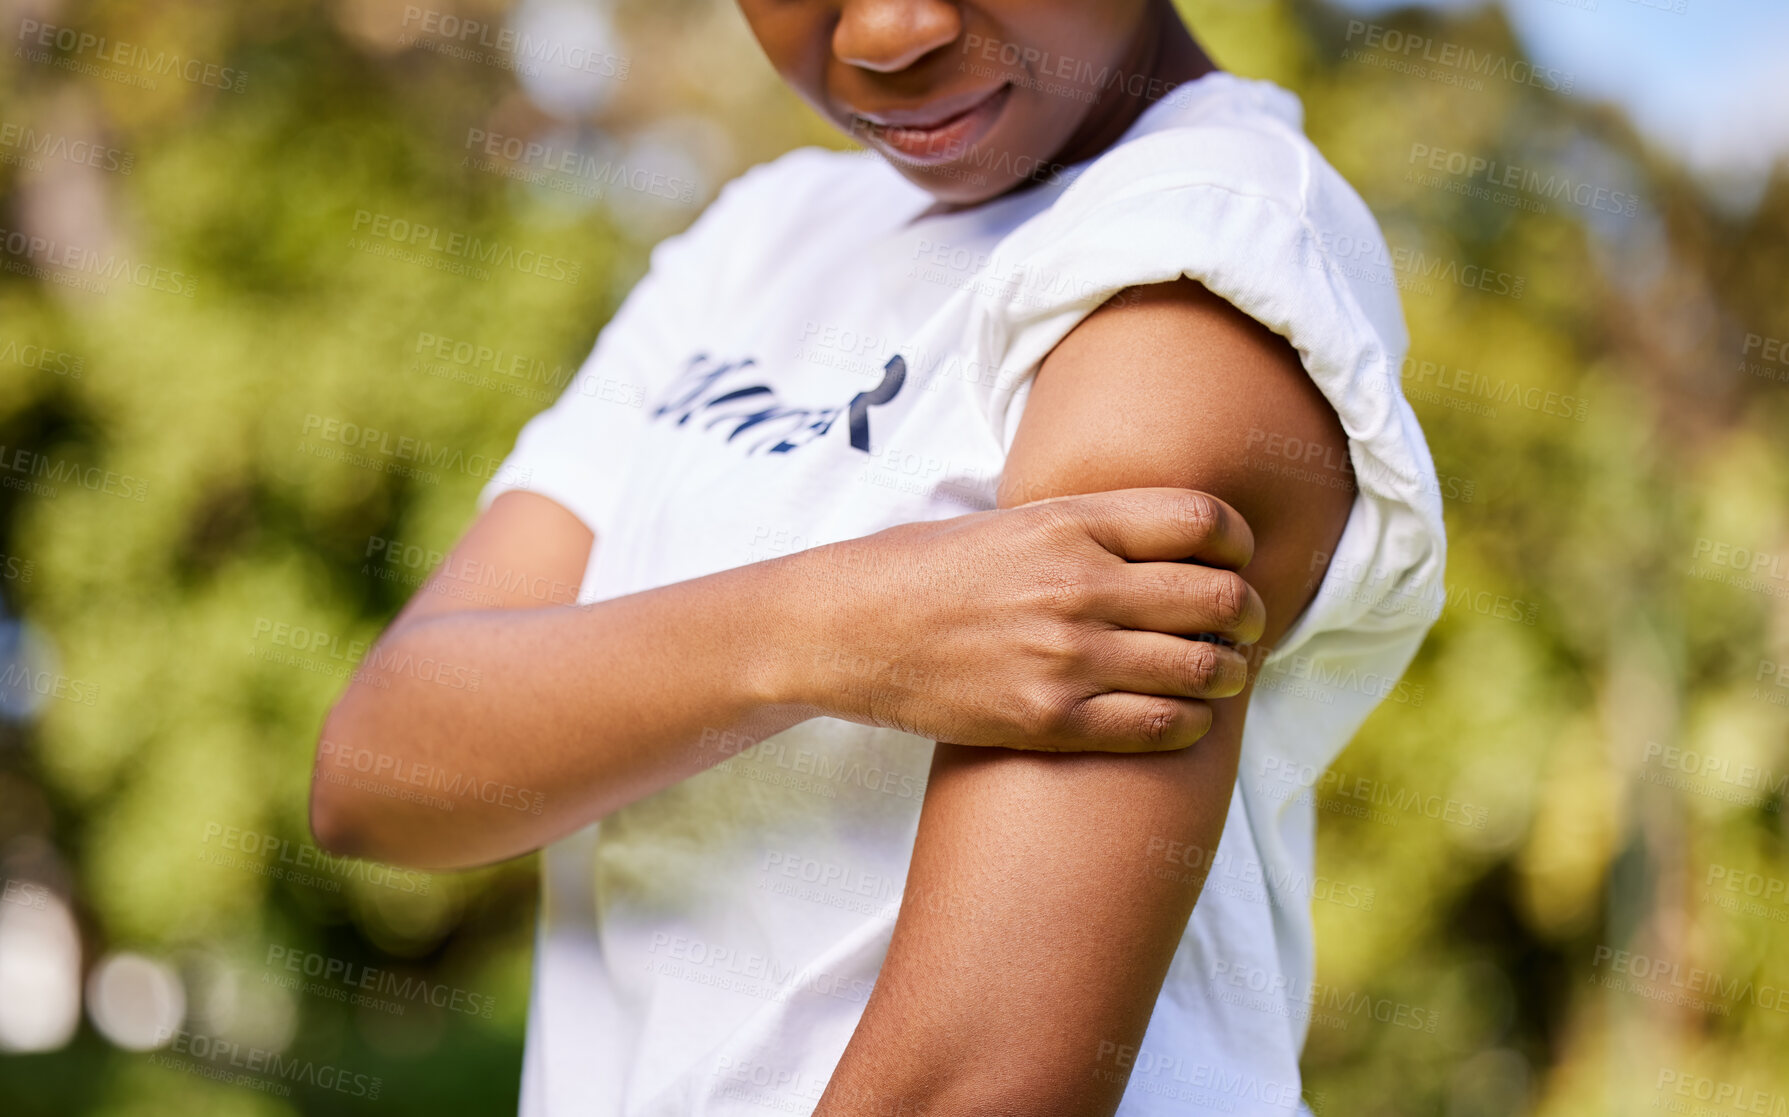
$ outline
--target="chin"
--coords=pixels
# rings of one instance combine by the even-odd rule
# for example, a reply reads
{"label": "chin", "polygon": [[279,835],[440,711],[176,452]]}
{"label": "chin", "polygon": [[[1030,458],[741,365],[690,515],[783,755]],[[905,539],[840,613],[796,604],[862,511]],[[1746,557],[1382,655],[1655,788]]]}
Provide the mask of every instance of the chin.
{"label": "chin", "polygon": [[895,163],[896,168],[910,181],[923,189],[941,203],[953,206],[967,207],[991,200],[1009,190],[1018,183],[1014,181],[993,182],[985,173],[965,168],[961,174],[954,174],[951,168],[914,168]]}
{"label": "chin", "polygon": [[[879,152],[904,177],[930,194],[940,203],[958,207],[967,207],[990,201],[1010,192],[1048,179],[1049,172],[1035,179],[1014,173],[1003,167],[998,173],[967,159],[959,164],[917,165]],[[1044,166],[1044,161],[1036,160],[1034,166]]]}

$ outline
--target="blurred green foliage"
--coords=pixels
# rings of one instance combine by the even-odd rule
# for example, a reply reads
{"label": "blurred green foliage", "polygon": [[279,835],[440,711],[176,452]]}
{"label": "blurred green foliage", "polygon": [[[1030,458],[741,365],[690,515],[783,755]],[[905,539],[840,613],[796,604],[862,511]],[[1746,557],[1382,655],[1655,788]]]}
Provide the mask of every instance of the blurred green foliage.
{"label": "blurred green foliage", "polygon": [[[247,75],[240,92],[164,76],[152,89],[11,54],[0,57],[0,122],[97,142],[129,157],[128,172],[49,157],[0,163],[0,225],[126,256],[191,281],[190,296],[123,280],[99,295],[14,268],[0,273],[0,447],[110,474],[118,484],[0,488],[0,553],[32,564],[0,585],[5,604],[53,641],[57,671],[96,701],[48,700],[28,724],[0,728],[0,851],[63,867],[89,955],[131,948],[175,963],[197,1012],[249,1036],[295,1031],[291,1050],[382,1078],[378,1102],[303,1087],[285,1099],[210,1081],[113,1048],[88,1026],[61,1052],[0,1059],[0,1094],[16,1114],[502,1113],[515,1108],[535,885],[531,860],[402,890],[365,868],[321,870],[322,885],[269,874],[307,857],[306,778],[317,726],[354,659],[416,584],[370,574],[370,540],[445,550],[469,520],[483,475],[473,466],[418,477],[319,456],[318,424],[346,423],[494,459],[576,365],[661,238],[698,210],[627,196],[597,202],[494,175],[467,156],[469,129],[530,137],[557,133],[507,68],[403,43],[405,5],[387,0],[158,5],[74,0],[0,10],[176,51]],[[1789,1094],[1789,1016],[1759,991],[1789,986],[1789,907],[1722,890],[1724,879],[1789,879],[1782,812],[1787,689],[1763,665],[1789,661],[1785,582],[1722,565],[1718,544],[1789,557],[1789,476],[1782,459],[1789,361],[1765,362],[1747,337],[1789,338],[1789,178],[1779,173],[1754,213],[1725,215],[1612,109],[1494,76],[1470,89],[1395,71],[1349,37],[1346,14],[1305,0],[1185,0],[1190,23],[1223,65],[1299,92],[1312,138],[1379,214],[1395,252],[1414,344],[1406,382],[1442,476],[1450,536],[1450,604],[1409,675],[1417,700],[1385,703],[1321,786],[1320,866],[1326,878],[1372,889],[1371,911],[1317,902],[1321,988],[1339,997],[1310,1029],[1307,1093],[1325,1114],[1581,1114],[1689,1104],[1660,1083],[1705,1079]],[[697,203],[738,170],[801,143],[843,144],[775,80],[728,3],[634,1],[616,14],[631,66],[584,135],[672,138],[704,182]],[[254,984],[270,943],[426,976],[493,997],[492,1018],[425,1010],[385,1015]],[[378,215],[546,253],[576,264],[575,284],[501,268],[480,280],[365,251],[360,227]],[[1416,154],[1418,145],[1562,175],[1637,197],[1631,215],[1523,194],[1476,196]],[[1671,979],[1608,988],[1615,952],[1629,950],[1748,984],[1707,1008],[1657,999]],[[1394,13],[1376,22],[1518,61],[1522,53],[1494,8],[1456,14]],[[523,356],[542,378],[467,377],[427,356],[429,335]],[[1668,761],[1667,746],[1767,770],[1756,796]],[[269,838],[238,866],[215,863],[227,827]],[[1521,280],[1519,298],[1456,281],[1466,267]],[[279,624],[319,635],[296,662],[267,637]],[[441,0],[439,9],[502,24],[503,3]],[[1384,1005],[1418,1007],[1434,1030],[1376,1018]],[[1429,811],[1451,800],[1475,823]]]}

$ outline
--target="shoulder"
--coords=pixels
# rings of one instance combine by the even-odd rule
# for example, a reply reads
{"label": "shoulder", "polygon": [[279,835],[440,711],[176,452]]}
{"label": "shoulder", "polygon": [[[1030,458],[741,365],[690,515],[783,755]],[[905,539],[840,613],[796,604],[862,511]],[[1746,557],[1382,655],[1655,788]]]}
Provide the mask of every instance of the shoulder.
{"label": "shoulder", "polygon": [[713,200],[686,230],[660,243],[651,257],[653,271],[696,270],[723,284],[731,278],[749,282],[771,256],[783,258],[827,238],[811,236],[830,228],[849,228],[913,189],[879,158],[865,153],[832,150],[809,145],[751,167],[723,185]]}
{"label": "shoulder", "polygon": [[[1382,235],[1370,210],[1302,132],[1302,108],[1294,95],[1273,85],[1216,73],[1171,93],[1146,113],[1134,135],[1084,168],[1051,207],[1001,243],[995,267],[1025,280],[997,290],[981,307],[990,335],[1001,339],[1000,367],[1033,368],[1087,317],[1122,291],[1187,279],[1288,343],[1363,450],[1389,456],[1395,476],[1418,487],[1427,469],[1426,449],[1398,389],[1408,338]],[[1151,321],[1194,315],[1192,309],[1173,299],[1152,309]],[[1129,314],[1126,325],[1142,326],[1142,317]]]}
{"label": "shoulder", "polygon": [[[1124,411],[1149,417],[1133,434],[1159,444],[1178,442],[1201,474],[1224,479],[1270,517],[1285,488],[1326,506],[1351,485],[1363,510],[1359,531],[1336,553],[1418,570],[1425,585],[1439,579],[1446,547],[1437,487],[1426,440],[1400,389],[1408,339],[1390,254],[1377,222],[1361,198],[1302,132],[1302,109],[1292,93],[1225,75],[1195,83],[1184,105],[1157,105],[1145,129],[1087,166],[1049,210],[1003,245],[997,265],[1027,280],[984,304],[985,333],[1000,340],[999,367],[1038,369],[1037,383],[1084,384],[1075,410],[1083,411],[1102,389],[1125,401]],[[1030,382],[1020,377],[1008,402],[989,404],[1012,447],[1022,414],[1031,420]],[[1317,627],[1351,627],[1373,605],[1357,593],[1312,619]]]}
{"label": "shoulder", "polygon": [[1096,158],[1069,186],[1048,215],[1051,239],[1077,236],[1085,245],[1097,236],[1117,255],[1132,254],[1146,273],[1182,261],[1218,274],[1194,276],[1224,295],[1232,285],[1244,296],[1340,281],[1337,291],[1362,320],[1359,324],[1400,348],[1406,336],[1379,224],[1366,204],[1303,132],[1303,106],[1294,94],[1273,84],[1219,72],[1175,90],[1144,114],[1133,136]]}
{"label": "shoulder", "polygon": [[1174,90],[1144,113],[1128,138],[1093,161],[1067,195],[1081,205],[1092,206],[1203,186],[1274,205],[1298,216],[1374,224],[1370,212],[1305,134],[1303,104],[1295,94],[1272,83],[1216,72]]}
{"label": "shoulder", "polygon": [[913,189],[879,157],[867,152],[834,150],[810,146],[796,149],[748,169],[724,185],[702,219],[715,215],[726,220],[748,220],[781,223],[799,220],[822,223],[873,208],[893,195],[911,193]]}

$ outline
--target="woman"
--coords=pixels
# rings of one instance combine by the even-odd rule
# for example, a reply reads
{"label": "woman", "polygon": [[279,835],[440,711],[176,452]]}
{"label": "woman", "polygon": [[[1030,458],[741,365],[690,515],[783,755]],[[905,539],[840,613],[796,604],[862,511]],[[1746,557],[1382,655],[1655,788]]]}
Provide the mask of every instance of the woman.
{"label": "woman", "polygon": [[[805,99],[880,156],[798,150],[733,181],[689,231],[664,243],[566,396],[528,425],[468,535],[388,631],[323,727],[312,826],[327,847],[419,866],[470,866],[544,847],[544,891],[523,1087],[525,1114],[1296,1113],[1310,976],[1312,878],[1314,815],[1304,791],[1403,670],[1431,621],[1445,553],[1433,464],[1397,382],[1406,340],[1381,236],[1364,206],[1303,137],[1291,94],[1215,70],[1165,0],[742,0],[769,59]],[[443,687],[422,661],[478,671],[479,689]]]}

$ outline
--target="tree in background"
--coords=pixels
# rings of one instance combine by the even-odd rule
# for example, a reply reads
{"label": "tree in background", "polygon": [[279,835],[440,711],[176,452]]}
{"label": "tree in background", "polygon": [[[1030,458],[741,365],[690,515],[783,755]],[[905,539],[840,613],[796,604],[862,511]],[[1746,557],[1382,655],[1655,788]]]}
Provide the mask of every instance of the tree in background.
{"label": "tree in background", "polygon": [[[513,1112],[527,984],[533,862],[434,876],[318,857],[304,823],[315,727],[367,645],[456,537],[521,423],[561,391],[659,238],[688,222],[728,176],[801,143],[843,144],[775,81],[728,3],[628,1],[601,19],[575,4],[459,2],[143,6],[75,0],[0,8],[11,51],[0,57],[0,710],[0,957],[44,961],[64,909],[78,931],[87,1023],[53,1051],[0,1058],[0,1092],[20,1114]],[[1241,772],[1320,807],[1319,981],[1308,991],[1307,1095],[1325,1114],[1571,1114],[1782,1101],[1789,1002],[1789,865],[1783,820],[1789,699],[1789,493],[1780,448],[1787,414],[1789,179],[1779,171],[1750,213],[1727,213],[1621,118],[1530,65],[1496,9],[1357,17],[1307,0],[1188,0],[1182,8],[1221,64],[1298,92],[1314,139],[1384,223],[1413,338],[1403,381],[1435,453],[1452,543],[1443,617],[1405,681],[1312,680],[1312,686],[1386,688],[1387,701],[1330,773]],[[206,1077],[221,1061],[132,1032],[155,1020],[311,1066],[310,1079]],[[1393,36],[1450,44],[1461,63],[1412,70]],[[1213,994],[1241,999],[1273,975],[1218,973]],[[350,974],[371,974],[380,1004],[346,1002]],[[550,46],[580,45],[596,64],[569,68]],[[320,1067],[347,1074],[347,1088],[316,1086]]]}

